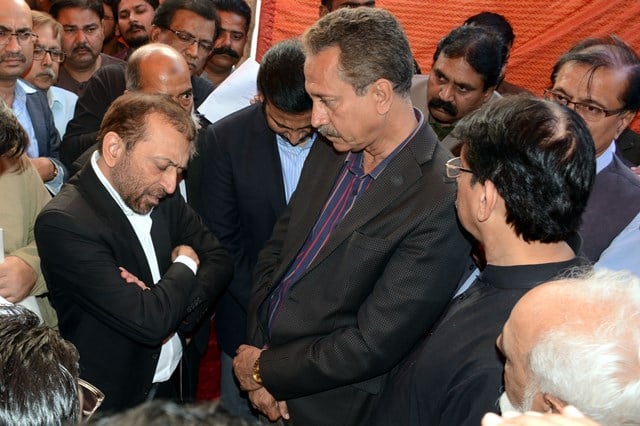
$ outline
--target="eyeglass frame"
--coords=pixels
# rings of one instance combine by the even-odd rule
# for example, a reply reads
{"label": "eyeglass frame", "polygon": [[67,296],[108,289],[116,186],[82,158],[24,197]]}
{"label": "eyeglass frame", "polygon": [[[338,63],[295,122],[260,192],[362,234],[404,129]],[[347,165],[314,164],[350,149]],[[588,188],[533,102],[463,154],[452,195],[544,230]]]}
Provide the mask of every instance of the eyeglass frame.
{"label": "eyeglass frame", "polygon": [[[83,397],[82,401],[83,403],[81,407],[80,407],[83,418],[83,422],[84,421],[88,420],[97,410],[102,404],[104,400],[105,396],[103,392],[95,386],[88,382],[80,378],[78,378],[79,391],[82,392]],[[87,400],[84,396],[84,390],[85,390],[93,395],[95,399],[95,405],[85,410],[84,405]]]}
{"label": "eyeglass frame", "polygon": [[[613,110],[600,107],[599,106],[582,102],[576,102],[572,101],[565,95],[561,93],[555,92],[551,89],[545,89],[543,94],[544,100],[549,100],[572,109],[579,114],[581,113],[577,109],[588,108],[598,111],[597,116],[588,116],[588,119],[597,120],[615,115],[620,114],[626,111],[626,108],[621,108]],[[559,96],[566,99],[566,104],[556,98]],[[570,104],[573,104],[573,108],[571,108]]]}
{"label": "eyeglass frame", "polygon": [[[38,37],[36,33],[28,30],[24,31],[19,31],[11,32],[8,30],[0,30],[0,34],[5,32],[7,36],[6,41],[2,41],[0,37],[0,46],[6,46],[10,41],[12,36],[15,36],[17,41],[20,46],[24,46],[30,40],[33,42]],[[23,37],[26,36],[28,37],[23,40],[19,37]]]}
{"label": "eyeglass frame", "polygon": [[[473,171],[470,169],[461,166],[461,157],[457,156],[459,157],[454,157],[448,160],[445,164],[445,170],[447,178],[454,179],[460,176],[461,172],[465,172],[469,173],[473,175]],[[455,164],[457,162],[460,164]]]}
{"label": "eyeglass frame", "polygon": [[[66,53],[62,50],[58,49],[48,49],[43,46],[39,45],[35,45],[33,51],[33,60],[42,61],[47,53],[50,55],[52,61],[59,63],[63,63],[66,57]],[[59,61],[54,56],[54,54],[59,55]],[[38,49],[41,49],[41,57],[39,52],[37,53]]]}
{"label": "eyeglass frame", "polygon": [[[181,31],[175,30],[169,27],[165,27],[166,30],[173,32],[180,41],[184,43],[188,43],[188,47],[196,43],[197,43],[199,49],[203,51],[208,54],[212,52],[214,48],[214,44],[215,40],[210,42],[206,40],[196,38],[195,36],[190,33],[186,31]],[[210,44],[210,48],[205,45],[204,47],[202,43]]]}

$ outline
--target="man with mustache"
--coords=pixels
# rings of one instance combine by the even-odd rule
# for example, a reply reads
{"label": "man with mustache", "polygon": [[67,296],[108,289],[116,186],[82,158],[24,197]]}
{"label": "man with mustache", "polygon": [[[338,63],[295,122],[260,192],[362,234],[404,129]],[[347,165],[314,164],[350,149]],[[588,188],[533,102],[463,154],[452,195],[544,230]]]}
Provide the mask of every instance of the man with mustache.
{"label": "man with mustache", "polygon": [[247,3],[243,0],[214,0],[213,3],[217,9],[220,20],[220,25],[217,38],[214,43],[214,48],[205,66],[202,76],[210,81],[217,86],[229,76],[242,57],[244,53],[249,28],[251,20],[251,9]]}
{"label": "man with mustache", "polygon": [[121,41],[127,47],[118,54],[119,58],[125,59],[137,48],[149,42],[151,30],[151,22],[154,16],[154,11],[158,8],[159,4],[158,0],[118,0],[116,6],[116,18],[118,27],[121,37]]}
{"label": "man with mustache", "polygon": [[56,193],[62,185],[66,174],[65,169],[59,159],[60,139],[45,94],[18,80],[31,65],[36,35],[32,30],[33,26],[30,7],[22,0],[7,0],[0,9],[0,98],[11,108],[21,124],[27,132],[30,142],[26,152],[46,186],[52,193]]}
{"label": "man with mustache", "polygon": [[415,76],[412,86],[411,95],[414,105],[423,111],[427,120],[444,146],[455,154],[459,153],[459,140],[450,136],[456,122],[488,101],[500,97],[494,90],[498,83],[507,47],[500,37],[487,27],[463,25],[454,29],[440,41],[434,54],[434,62],[429,76]]}
{"label": "man with mustache", "polygon": [[262,102],[247,107],[211,125],[207,130],[202,159],[208,166],[203,169],[201,186],[202,199],[200,212],[205,222],[234,256],[234,278],[216,306],[216,323],[218,344],[223,352],[221,356],[221,404],[231,413],[254,420],[246,395],[240,392],[232,372],[231,361],[237,348],[246,341],[247,311],[254,267],[259,253],[270,236],[275,222],[285,208],[295,190],[305,161],[313,145],[324,141],[316,141],[317,135],[311,124],[312,101],[305,90],[303,69],[305,57],[299,42],[294,39],[275,44],[263,56],[257,78],[257,87],[263,98]]}
{"label": "man with mustache", "polygon": [[101,53],[104,38],[103,25],[104,9],[100,0],[56,0],[51,7],[50,13],[63,27],[62,48],[66,55],[65,61],[62,65],[56,85],[72,92],[79,96],[83,93],[90,78],[97,70],[104,66],[123,61]]}
{"label": "man with mustache", "polygon": [[60,333],[76,346],[80,354],[81,377],[100,388],[105,394],[103,410],[122,410],[155,398],[181,399],[181,361],[186,343],[183,337],[199,324],[231,278],[232,266],[227,253],[181,196],[175,194],[179,179],[195,150],[196,124],[190,112],[168,95],[135,92],[126,94],[115,100],[105,115],[98,137],[99,146],[85,166],[42,211],[36,222],[35,231],[43,272],[58,314]]}
{"label": "man with mustache", "polygon": [[64,135],[68,121],[73,117],[75,105],[78,98],[76,94],[62,88],[54,86],[58,76],[60,63],[66,58],[61,46],[63,27],[49,15],[38,11],[32,11],[33,30],[39,36],[34,49],[34,59],[30,68],[24,76],[24,80],[28,82],[36,88],[45,92],[51,109],[56,127],[60,136]]}
{"label": "man with mustache", "polygon": [[[169,45],[180,52],[189,66],[193,91],[193,102],[196,109],[214,89],[213,84],[193,74],[203,65],[213,46],[218,20],[217,15],[208,0],[167,0],[156,11],[151,40]],[[103,115],[112,101],[125,91],[125,67],[112,65],[99,70],[89,83],[86,93],[79,98],[74,118],[70,121],[62,146],[63,162],[73,170],[78,170],[73,164],[88,148],[95,144],[95,137]]]}

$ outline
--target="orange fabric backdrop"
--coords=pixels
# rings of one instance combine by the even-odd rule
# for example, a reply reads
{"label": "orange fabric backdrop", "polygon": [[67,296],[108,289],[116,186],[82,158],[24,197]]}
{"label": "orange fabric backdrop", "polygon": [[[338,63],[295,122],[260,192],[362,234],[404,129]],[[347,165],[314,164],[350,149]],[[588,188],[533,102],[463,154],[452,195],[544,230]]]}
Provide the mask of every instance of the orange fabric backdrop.
{"label": "orange fabric backdrop", "polygon": [[[576,41],[594,35],[616,34],[640,51],[640,1],[636,0],[410,0],[377,0],[375,5],[389,10],[396,15],[407,33],[415,57],[424,73],[429,72],[435,47],[439,39],[470,16],[482,11],[494,11],[507,17],[514,29],[516,36],[506,76],[507,80],[539,94],[548,86],[551,67],[558,57]],[[318,18],[319,0],[263,0],[258,37],[258,59],[275,42],[298,35]],[[640,119],[636,119],[633,126],[636,131],[640,130]]]}

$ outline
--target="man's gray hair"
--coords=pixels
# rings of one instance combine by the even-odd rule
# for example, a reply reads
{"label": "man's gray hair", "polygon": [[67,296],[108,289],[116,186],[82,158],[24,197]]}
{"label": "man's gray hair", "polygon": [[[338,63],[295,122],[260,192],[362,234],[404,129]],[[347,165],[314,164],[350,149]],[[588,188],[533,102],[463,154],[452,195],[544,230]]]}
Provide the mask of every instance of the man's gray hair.
{"label": "man's gray hair", "polygon": [[640,278],[629,272],[601,270],[582,278],[568,281],[567,285],[576,285],[574,301],[587,311],[596,304],[610,310],[603,316],[596,316],[597,323],[591,324],[587,321],[570,319],[560,326],[542,335],[529,354],[532,384],[540,392],[552,395],[567,403],[575,406],[587,416],[608,426],[640,424]]}

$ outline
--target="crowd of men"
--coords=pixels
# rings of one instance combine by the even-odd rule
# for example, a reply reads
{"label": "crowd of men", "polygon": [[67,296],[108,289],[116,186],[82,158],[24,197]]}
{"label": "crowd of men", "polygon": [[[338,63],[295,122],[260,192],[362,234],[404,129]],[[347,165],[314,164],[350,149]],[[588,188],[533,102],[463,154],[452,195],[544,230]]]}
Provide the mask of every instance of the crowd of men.
{"label": "crowd of men", "polygon": [[[488,11],[470,17],[439,40],[428,75],[422,75],[397,18],[371,1],[321,0],[318,20],[298,38],[275,43],[262,58],[258,73],[256,102],[212,124],[197,109],[231,75],[244,54],[253,12],[245,0],[55,0],[50,3],[7,0],[0,12],[0,176],[0,247],[0,421],[9,424],[69,424],[98,412],[99,424],[132,424],[162,417],[164,424],[206,424],[208,418],[241,424],[354,425],[640,424],[640,179],[633,151],[625,148],[637,135],[628,128],[640,107],[640,59],[632,47],[614,35],[581,40],[562,54],[550,72],[550,86],[538,97],[504,79],[515,34],[505,17]],[[200,361],[208,346],[213,316],[221,353],[221,411],[194,408]]]}

